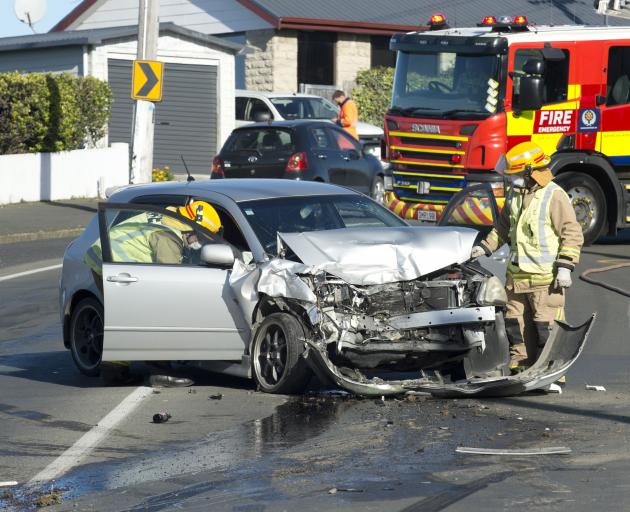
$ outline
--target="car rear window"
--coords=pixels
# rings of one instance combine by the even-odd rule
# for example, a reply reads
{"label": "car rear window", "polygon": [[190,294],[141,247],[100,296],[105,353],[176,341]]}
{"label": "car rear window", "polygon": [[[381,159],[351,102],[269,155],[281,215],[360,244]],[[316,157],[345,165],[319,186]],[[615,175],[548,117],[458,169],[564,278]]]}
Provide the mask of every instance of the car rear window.
{"label": "car rear window", "polygon": [[234,132],[227,143],[225,150],[230,152],[253,151],[263,154],[268,153],[291,153],[295,151],[294,135],[292,131],[287,129],[269,128],[261,128],[257,129],[239,130]]}

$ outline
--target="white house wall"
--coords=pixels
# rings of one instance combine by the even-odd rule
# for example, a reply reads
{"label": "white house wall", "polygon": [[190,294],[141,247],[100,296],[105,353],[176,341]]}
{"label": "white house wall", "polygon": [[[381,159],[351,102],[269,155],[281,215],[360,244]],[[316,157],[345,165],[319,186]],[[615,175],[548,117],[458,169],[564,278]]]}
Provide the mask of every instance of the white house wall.
{"label": "white house wall", "polygon": [[[234,75],[234,55],[206,46],[202,46],[186,39],[170,35],[163,35],[159,37],[158,50],[158,60],[170,63],[218,66],[217,74],[218,78],[217,104],[219,108],[217,133],[219,149],[235,127],[235,116],[234,93],[235,88]],[[108,70],[107,59],[117,59],[132,60],[136,59],[137,41],[127,41],[114,44],[105,45],[92,50],[89,54],[88,67],[96,78],[108,80]]]}
{"label": "white house wall", "polygon": [[[178,25],[207,34],[218,34],[240,32],[269,28],[272,26],[235,0],[161,0],[159,14],[160,22],[172,22]],[[138,8],[139,2],[135,0],[105,0],[99,2],[85,13],[69,26],[67,30],[92,29],[119,26],[137,25],[138,21]]]}

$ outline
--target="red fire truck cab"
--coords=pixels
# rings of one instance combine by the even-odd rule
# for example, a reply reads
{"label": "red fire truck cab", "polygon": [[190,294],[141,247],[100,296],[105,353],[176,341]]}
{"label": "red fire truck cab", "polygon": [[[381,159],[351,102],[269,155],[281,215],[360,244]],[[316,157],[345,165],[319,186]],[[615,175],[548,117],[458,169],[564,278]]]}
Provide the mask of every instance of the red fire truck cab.
{"label": "red fire truck cab", "polygon": [[[398,52],[391,106],[385,117],[386,146],[391,172],[385,181],[388,208],[405,218],[436,221],[452,196],[468,185],[490,181],[500,204],[503,193],[503,182],[493,169],[500,155],[516,144],[529,140],[537,143],[553,156],[551,167],[559,184],[568,192],[588,243],[605,234],[614,234],[617,229],[630,226],[630,30],[621,28],[573,26],[529,27],[523,17],[498,21],[493,17],[488,17],[475,28],[447,29],[393,35],[390,48]],[[483,224],[471,210],[471,222]]]}

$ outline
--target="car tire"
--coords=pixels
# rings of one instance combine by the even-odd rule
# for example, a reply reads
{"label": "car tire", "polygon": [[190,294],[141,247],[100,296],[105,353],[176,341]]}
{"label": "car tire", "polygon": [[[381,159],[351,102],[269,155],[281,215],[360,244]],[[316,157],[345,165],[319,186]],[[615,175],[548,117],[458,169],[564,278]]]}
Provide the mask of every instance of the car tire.
{"label": "car tire", "polygon": [[267,393],[282,394],[297,394],[303,392],[311,377],[312,373],[301,355],[304,350],[302,339],[304,338],[304,329],[297,319],[288,313],[273,313],[264,319],[257,330],[252,345],[251,353],[252,361],[252,374],[260,390]]}
{"label": "car tire", "polygon": [[567,193],[576,213],[576,217],[582,228],[585,242],[584,245],[591,245],[603,232],[606,224],[607,214],[605,195],[597,181],[590,176],[582,173],[574,172],[568,172],[559,175],[556,181]]}
{"label": "car tire", "polygon": [[70,346],[72,357],[79,371],[85,375],[93,377],[99,375],[102,355],[103,343],[104,321],[103,307],[99,301],[90,297],[81,300],[72,311],[69,330]]}
{"label": "car tire", "polygon": [[371,189],[371,193],[370,195],[373,200],[380,204],[385,204],[385,195],[384,182],[383,177],[377,176],[374,180]]}

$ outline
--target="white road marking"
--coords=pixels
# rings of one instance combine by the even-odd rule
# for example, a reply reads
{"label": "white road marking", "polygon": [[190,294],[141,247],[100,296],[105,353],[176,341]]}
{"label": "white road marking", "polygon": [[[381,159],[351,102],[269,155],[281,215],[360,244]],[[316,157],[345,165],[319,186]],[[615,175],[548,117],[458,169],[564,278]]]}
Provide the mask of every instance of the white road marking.
{"label": "white road marking", "polygon": [[17,481],[3,481],[5,482],[0,482],[0,487],[4,487],[15,486],[19,485]]}
{"label": "white road marking", "polygon": [[38,273],[56,269],[61,268],[63,264],[50,265],[52,266],[43,267],[27,271],[21,272],[0,277],[0,282],[14,279]]}
{"label": "white road marking", "polygon": [[152,388],[141,386],[136,389],[130,394],[117,406],[101,420],[98,424],[76,441],[74,445],[69,448],[49,465],[30,480],[29,484],[45,481],[49,481],[59,477],[78,464],[102,441],[106,438],[115,427],[140,405],[143,399],[152,394]]}

